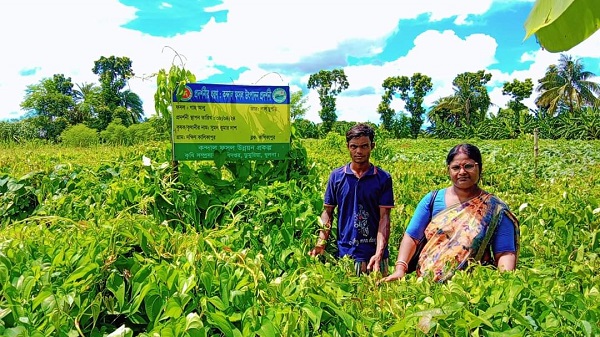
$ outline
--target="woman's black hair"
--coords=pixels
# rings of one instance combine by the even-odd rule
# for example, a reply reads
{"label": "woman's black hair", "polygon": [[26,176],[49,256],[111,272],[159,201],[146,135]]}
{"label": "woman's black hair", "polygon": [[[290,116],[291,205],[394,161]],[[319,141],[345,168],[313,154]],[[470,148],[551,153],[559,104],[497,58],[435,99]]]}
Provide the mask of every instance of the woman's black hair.
{"label": "woman's black hair", "polygon": [[359,123],[350,128],[346,134],[346,140],[348,144],[352,139],[361,137],[365,136],[369,137],[370,141],[373,142],[374,140],[375,135],[374,131],[368,124],[360,123]]}
{"label": "woman's black hair", "polygon": [[466,143],[462,143],[464,144],[459,144],[453,147],[449,152],[446,159],[446,164],[449,165],[453,161],[455,156],[460,153],[464,153],[471,159],[478,163],[479,170],[482,171],[482,166],[483,166],[481,153],[479,149],[474,145]]}

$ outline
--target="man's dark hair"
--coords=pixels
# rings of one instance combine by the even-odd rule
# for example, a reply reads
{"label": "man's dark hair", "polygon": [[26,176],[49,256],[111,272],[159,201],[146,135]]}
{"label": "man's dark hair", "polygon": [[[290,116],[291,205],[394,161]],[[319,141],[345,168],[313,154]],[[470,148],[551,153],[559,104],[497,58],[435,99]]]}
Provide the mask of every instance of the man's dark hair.
{"label": "man's dark hair", "polygon": [[352,139],[361,137],[365,136],[369,137],[370,141],[373,142],[374,140],[375,135],[374,131],[369,125],[363,123],[357,124],[350,128],[346,134],[346,140],[348,144]]}

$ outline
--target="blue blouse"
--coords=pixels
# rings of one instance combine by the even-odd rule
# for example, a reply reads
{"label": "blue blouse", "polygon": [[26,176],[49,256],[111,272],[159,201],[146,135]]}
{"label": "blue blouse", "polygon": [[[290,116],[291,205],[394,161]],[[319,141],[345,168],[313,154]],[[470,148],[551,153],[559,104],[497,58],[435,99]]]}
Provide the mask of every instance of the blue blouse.
{"label": "blue blouse", "polygon": [[[515,232],[514,225],[510,219],[506,216],[502,216],[494,234],[491,238],[492,253],[497,254],[507,252],[515,252]],[[412,238],[419,241],[423,239],[425,229],[429,223],[430,205],[432,194],[431,191],[420,200],[405,232]],[[445,195],[446,189],[441,189],[437,194],[433,204],[433,208],[432,217],[434,217],[446,208]]]}

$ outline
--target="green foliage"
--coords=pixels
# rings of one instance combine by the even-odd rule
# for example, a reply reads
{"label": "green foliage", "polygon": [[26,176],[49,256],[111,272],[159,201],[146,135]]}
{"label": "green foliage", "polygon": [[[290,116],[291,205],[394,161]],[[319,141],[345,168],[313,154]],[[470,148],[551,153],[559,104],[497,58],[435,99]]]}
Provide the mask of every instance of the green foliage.
{"label": "green foliage", "polygon": [[156,131],[152,124],[148,122],[142,122],[144,123],[134,124],[129,126],[128,129],[131,136],[132,144],[142,143],[153,140],[160,140],[159,136]]}
{"label": "green foliage", "polygon": [[40,135],[41,129],[37,126],[30,120],[22,120],[20,121],[11,122],[5,121],[0,121],[0,142],[5,143],[20,143],[33,140],[38,139]]}
{"label": "green foliage", "polygon": [[[80,84],[75,90],[70,78],[66,78],[61,74],[56,74],[51,78],[42,79],[39,83],[28,86],[24,100],[21,104],[22,108],[28,112],[29,119],[39,130],[35,138],[46,139],[55,143],[61,134],[67,127],[83,123],[99,131],[104,130],[113,119],[119,118],[126,126],[141,122],[144,114],[141,100],[138,95],[128,90],[121,91],[133,74],[129,58],[112,56],[107,58],[103,56],[96,62],[92,71],[100,76],[101,87],[91,84]],[[11,137],[15,139],[31,139],[26,135]]]}
{"label": "green foliage", "polygon": [[101,140],[109,144],[116,145],[130,145],[132,142],[132,136],[129,131],[127,127],[121,124],[121,119],[117,118],[107,126],[106,130],[100,132],[100,136]]}
{"label": "green foliage", "polygon": [[385,92],[382,98],[382,102],[379,104],[378,111],[381,115],[383,127],[389,130],[394,130],[394,122],[398,122],[394,118],[395,112],[390,108],[390,104],[394,95],[398,94],[405,104],[405,108],[412,115],[408,122],[412,138],[417,138],[423,124],[423,115],[425,112],[423,105],[423,99],[432,88],[431,78],[425,75],[418,73],[414,73],[410,78],[406,76],[396,77],[390,77],[384,80],[383,85]]}
{"label": "green foliage", "polygon": [[66,78],[61,73],[49,78],[42,79],[39,84],[30,85],[27,89],[24,101],[21,103],[21,107],[32,115],[33,122],[41,131],[39,137],[45,139],[56,142],[61,132],[70,124],[68,119],[74,110],[73,85],[70,78]]}
{"label": "green foliage", "polygon": [[467,125],[475,124],[479,121],[485,119],[487,111],[491,103],[486,85],[491,79],[492,75],[482,70],[475,73],[471,72],[460,73],[453,81],[454,91],[453,101],[460,107],[463,113],[462,117],[464,118],[463,123]]}
{"label": "green foliage", "polygon": [[[455,132],[460,133],[469,133],[469,130],[477,129],[477,124],[485,120],[487,116],[487,111],[491,103],[487,90],[486,85],[491,79],[491,74],[487,73],[483,70],[476,72],[467,72],[459,74],[453,81],[454,91],[454,95],[442,98],[436,101],[428,114],[428,118],[432,124],[432,129],[440,129],[432,131],[435,134],[446,134]],[[463,130],[452,131],[451,128],[462,128]]]}
{"label": "green foliage", "polygon": [[503,85],[503,89],[502,91],[503,95],[508,95],[513,99],[508,102],[508,107],[514,111],[518,111],[527,110],[527,107],[521,102],[525,99],[530,97],[532,93],[533,88],[533,84],[532,79],[528,78],[523,81],[518,81],[520,80],[514,78],[512,82],[505,82]]}
{"label": "green foliage", "polygon": [[346,134],[350,128],[357,124],[356,122],[341,121],[337,121],[332,124],[330,132],[336,133],[344,137],[344,140]]}
{"label": "green foliage", "polygon": [[73,91],[73,95],[76,105],[75,109],[72,114],[70,120],[72,124],[78,124],[93,119],[97,113],[97,109],[103,105],[101,94],[101,88],[91,83],[86,83],[82,84],[76,84],[77,88]]}
{"label": "green foliage", "polygon": [[[393,119],[392,122],[390,131],[391,131],[396,139],[407,138],[411,137],[413,131],[412,129],[411,118],[404,114],[400,114],[400,115]],[[417,137],[412,137],[415,138]]]}
{"label": "green foliage", "polygon": [[[598,291],[600,259],[600,195],[597,189],[600,162],[598,142],[540,141],[540,157],[533,158],[531,140],[477,141],[484,157],[483,187],[505,200],[521,221],[521,252],[517,271],[503,274],[487,267],[474,266],[456,274],[450,283],[434,284],[410,275],[403,281],[376,285],[377,275],[352,277],[352,261],[332,257],[333,241],[322,260],[310,258],[307,253],[316,240],[324,184],[331,169],[349,161],[344,137],[331,132],[324,140],[293,141],[293,170],[281,170],[278,163],[180,163],[178,179],[174,180],[168,143],[148,143],[134,147],[108,147],[108,158],[102,147],[57,154],[56,146],[9,148],[20,160],[13,173],[37,166],[44,171],[18,179],[3,174],[0,179],[1,206],[17,201],[0,229],[0,335],[62,335],[195,336],[202,335],[256,336],[397,336],[410,335],[469,336],[473,335],[594,336],[600,333],[600,295]],[[449,185],[444,163],[446,153],[458,140],[394,140],[378,129],[373,157],[393,175],[396,205],[392,213],[391,257],[396,257],[399,240],[420,198],[430,190]],[[292,172],[308,160],[313,168],[296,175]]]}
{"label": "green foliage", "polygon": [[299,119],[302,119],[310,108],[310,106],[306,106],[308,98],[307,96],[304,96],[302,91],[298,90],[291,94],[290,103],[290,118],[292,122],[294,122]]}
{"label": "green foliage", "polygon": [[558,118],[563,121],[554,130],[558,137],[566,139],[591,140],[596,140],[600,139],[600,109],[596,108],[585,108],[578,114],[576,116],[570,117],[565,113]]}
{"label": "green foliage", "polygon": [[40,80],[39,84],[34,84],[27,87],[25,98],[21,105],[24,110],[28,111],[37,116],[43,116],[51,119],[59,117],[65,117],[70,109],[71,111],[74,106],[72,84],[70,78],[66,78],[61,74],[57,74],[50,78],[45,78]]}
{"label": "green foliage", "polygon": [[323,151],[332,152],[337,154],[346,153],[347,151],[347,143],[344,135],[340,135],[339,133],[333,132],[329,132],[326,136],[320,146]]}
{"label": "green foliage", "polygon": [[307,138],[319,138],[319,130],[316,124],[309,120],[300,118],[292,121],[292,126],[295,130],[296,135],[300,138],[306,139]]}
{"label": "green foliage", "polygon": [[169,130],[170,121],[155,114],[150,117],[147,122],[152,128],[154,132],[152,139],[157,140],[165,140],[170,139],[170,128]]}
{"label": "green foliage", "polygon": [[[98,60],[94,61],[93,73],[99,76],[99,80],[101,87],[101,96],[104,104],[111,110],[113,110],[122,105],[124,96],[121,94],[121,90],[125,88],[128,80],[134,76],[132,68],[132,61],[127,57],[120,57],[112,56],[108,57],[102,56]],[[109,123],[113,120],[104,120],[104,125]]]}
{"label": "green foliage", "polygon": [[174,94],[181,98],[186,83],[196,82],[196,77],[193,73],[181,66],[172,65],[168,72],[162,68],[156,76],[157,89],[154,96],[156,113],[167,122],[169,131],[171,127],[171,106]]}
{"label": "green foliage", "polygon": [[88,127],[83,124],[78,124],[68,128],[61,134],[60,139],[63,144],[68,146],[83,147],[87,147],[98,144],[99,140],[98,132],[94,129]]}
{"label": "green foliage", "polygon": [[60,135],[69,125],[68,120],[64,117],[53,118],[45,116],[37,116],[29,119],[30,121],[39,131],[38,137],[47,140],[51,142],[57,142]]}
{"label": "green foliage", "polygon": [[17,179],[5,174],[0,174],[0,225],[4,226],[13,221],[23,219],[31,215],[38,205],[38,201],[36,197],[36,191],[34,182],[39,174],[33,172]]}
{"label": "green foliage", "polygon": [[534,5],[524,25],[526,32],[525,39],[535,34],[537,42],[545,49],[551,52],[560,52],[568,50],[574,47],[589,37],[600,28],[600,8],[595,0],[537,0]]}
{"label": "green foliage", "polygon": [[120,93],[122,108],[126,110],[127,114],[124,116],[126,117],[121,120],[126,121],[126,126],[134,124],[139,123],[143,120],[144,112],[143,107],[143,103],[140,97],[135,93],[130,90],[125,90]]}

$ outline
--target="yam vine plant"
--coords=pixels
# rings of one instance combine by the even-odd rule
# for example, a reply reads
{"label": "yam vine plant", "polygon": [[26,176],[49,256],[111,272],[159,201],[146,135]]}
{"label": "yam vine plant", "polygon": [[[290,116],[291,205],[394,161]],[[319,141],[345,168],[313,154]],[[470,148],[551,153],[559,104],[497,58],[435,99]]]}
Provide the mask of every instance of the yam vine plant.
{"label": "yam vine plant", "polygon": [[[332,137],[328,140],[296,141],[295,163],[229,163],[220,158],[210,162],[182,162],[177,180],[173,178],[169,143],[155,142],[126,147],[100,145],[93,148],[66,148],[53,145],[0,146],[0,192],[2,223],[0,230],[0,336],[374,336],[600,336],[600,198],[600,143],[593,141],[541,141],[538,159],[533,157],[532,140],[494,141],[469,140],[482,150],[484,163],[482,185],[505,200],[521,221],[521,250],[517,271],[503,274],[489,267],[473,265],[442,285],[410,275],[402,281],[377,285],[378,275],[352,277],[352,261],[334,259],[335,249],[332,242],[322,260],[306,255],[315,242],[326,179],[331,169],[348,161],[348,154],[333,145],[341,143]],[[447,150],[462,140],[382,140],[373,151],[373,162],[387,169],[393,176],[396,206],[392,212],[390,251],[395,258],[401,236],[420,198],[431,189],[448,186],[444,163]]]}

